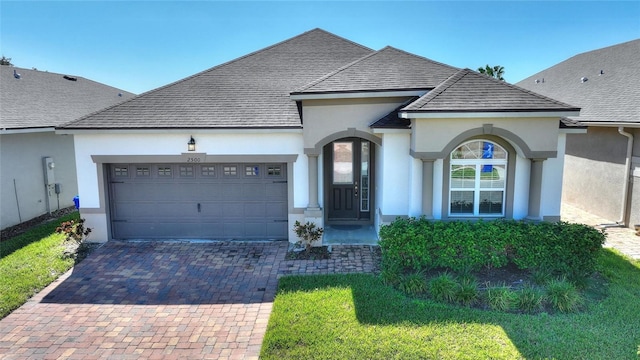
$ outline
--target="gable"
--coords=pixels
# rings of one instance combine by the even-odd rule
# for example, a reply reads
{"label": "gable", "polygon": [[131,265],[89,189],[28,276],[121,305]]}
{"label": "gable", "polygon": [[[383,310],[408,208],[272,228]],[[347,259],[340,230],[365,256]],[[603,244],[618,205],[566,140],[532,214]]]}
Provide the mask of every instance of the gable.
{"label": "gable", "polygon": [[414,102],[402,109],[403,112],[430,112],[434,113],[445,112],[529,112],[552,111],[578,111],[579,109],[570,105],[557,101],[476,72],[469,69],[463,69]]}

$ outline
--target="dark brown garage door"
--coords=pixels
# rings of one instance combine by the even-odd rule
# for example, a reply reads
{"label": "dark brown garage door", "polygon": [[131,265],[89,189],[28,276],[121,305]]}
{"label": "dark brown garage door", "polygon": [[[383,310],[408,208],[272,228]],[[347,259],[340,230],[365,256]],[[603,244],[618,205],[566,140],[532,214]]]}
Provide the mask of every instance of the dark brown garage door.
{"label": "dark brown garage door", "polygon": [[287,187],[286,164],[111,164],[109,168],[109,181],[112,234],[114,239],[286,239],[288,231],[287,214]]}

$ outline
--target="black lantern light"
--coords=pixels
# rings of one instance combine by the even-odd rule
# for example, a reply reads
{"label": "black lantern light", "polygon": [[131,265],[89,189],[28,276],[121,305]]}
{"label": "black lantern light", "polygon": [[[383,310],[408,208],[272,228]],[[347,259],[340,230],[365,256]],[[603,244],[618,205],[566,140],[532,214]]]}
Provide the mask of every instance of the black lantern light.
{"label": "black lantern light", "polygon": [[187,143],[188,147],[188,151],[195,151],[196,148],[195,147],[196,143],[193,137],[191,135],[189,142]]}

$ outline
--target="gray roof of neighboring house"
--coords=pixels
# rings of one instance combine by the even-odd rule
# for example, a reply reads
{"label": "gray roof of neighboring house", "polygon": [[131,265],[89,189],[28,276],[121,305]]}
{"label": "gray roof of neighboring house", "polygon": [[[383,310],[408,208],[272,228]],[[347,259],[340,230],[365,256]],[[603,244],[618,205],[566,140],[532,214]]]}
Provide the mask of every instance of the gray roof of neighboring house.
{"label": "gray roof of neighboring house", "polygon": [[542,111],[578,111],[579,108],[546,97],[468,69],[462,69],[414,102],[405,107],[400,111],[413,112],[519,112]]}
{"label": "gray roof of neighboring house", "polygon": [[378,91],[421,89],[432,89],[456,72],[457,68],[437,62],[388,46],[378,51],[370,54],[294,91],[293,94],[302,94],[331,92]]}
{"label": "gray roof of neighboring house", "polygon": [[555,98],[581,107],[580,117],[571,117],[583,123],[600,122],[640,123],[640,39],[627,42],[579,54],[555,65],[521,81],[517,85],[547,96]]}
{"label": "gray roof of neighboring house", "polygon": [[[0,66],[0,129],[22,129],[54,127],[131,98],[134,94],[81,77],[15,67],[14,66]],[[14,75],[14,71],[21,76],[18,80]]]}
{"label": "gray roof of neighboring house", "polygon": [[124,103],[65,125],[65,129],[129,128],[133,129],[158,128],[282,128],[301,127],[300,117],[296,103],[290,99],[290,92],[342,66],[371,53],[371,49],[319,29],[315,29],[292,38],[204,71],[187,78],[140,95]]}

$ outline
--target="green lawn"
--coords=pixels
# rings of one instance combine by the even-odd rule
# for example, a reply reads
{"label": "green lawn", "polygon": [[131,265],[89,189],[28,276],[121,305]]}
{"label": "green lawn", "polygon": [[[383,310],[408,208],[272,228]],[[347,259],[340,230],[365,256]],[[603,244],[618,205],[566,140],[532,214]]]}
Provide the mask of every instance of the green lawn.
{"label": "green lawn", "polygon": [[74,259],[63,255],[64,249],[62,245],[64,241],[64,236],[60,234],[55,234],[55,228],[63,221],[78,219],[80,215],[77,212],[34,228],[27,232],[8,240],[0,242],[0,320],[27,301],[31,297],[56,279],[74,265]]}
{"label": "green lawn", "polygon": [[520,315],[473,309],[408,298],[390,287],[384,285],[377,277],[365,274],[285,277],[280,280],[279,288],[262,347],[261,358],[270,359],[513,359],[521,358],[532,359],[546,358],[567,359],[638,359],[638,348],[640,344],[640,261],[631,261],[612,251],[606,249],[599,263],[600,272],[607,278],[608,285],[594,292],[602,299],[589,301],[585,312],[565,315],[559,314]]}

